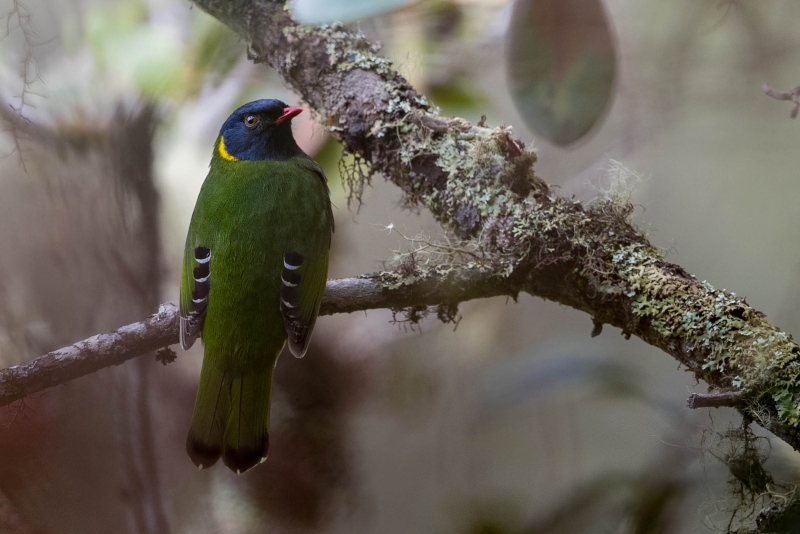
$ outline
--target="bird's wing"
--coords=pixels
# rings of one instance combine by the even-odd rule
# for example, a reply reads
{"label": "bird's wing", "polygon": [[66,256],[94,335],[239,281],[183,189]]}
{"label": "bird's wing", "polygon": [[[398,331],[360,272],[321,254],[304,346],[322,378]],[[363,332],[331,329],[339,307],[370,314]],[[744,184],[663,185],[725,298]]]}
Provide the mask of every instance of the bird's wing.
{"label": "bird's wing", "polygon": [[297,252],[289,252],[284,254],[281,278],[281,298],[280,305],[288,340],[289,348],[293,355],[299,358],[305,355],[315,322],[326,283],[329,255],[326,250],[324,256],[315,258],[305,258]]}
{"label": "bird's wing", "polygon": [[[308,258],[296,251],[286,251],[284,258],[281,280],[281,308],[290,351],[298,358],[305,355],[318,313],[323,293],[325,289],[329,259],[329,251],[331,243],[331,237],[329,233],[322,248],[325,253]],[[325,174],[320,166],[310,158],[300,158],[295,162],[299,167],[317,175],[328,197],[330,193]],[[326,226],[332,234],[334,230],[334,218],[329,200],[325,207],[324,215]]]}
{"label": "bird's wing", "polygon": [[[330,190],[327,178],[323,170],[314,160],[309,157],[305,157],[303,158],[298,158],[295,162],[299,167],[315,174],[320,181],[326,192],[330,197]],[[330,225],[331,233],[335,232],[335,224],[332,210],[332,206],[330,202],[327,202],[325,217]],[[330,238],[327,246],[330,248]]]}
{"label": "bird's wing", "polygon": [[180,293],[180,344],[183,349],[189,349],[201,333],[208,306],[208,300],[211,276],[211,263],[212,251],[207,247],[196,242],[196,236],[191,226],[186,243],[182,271]]}

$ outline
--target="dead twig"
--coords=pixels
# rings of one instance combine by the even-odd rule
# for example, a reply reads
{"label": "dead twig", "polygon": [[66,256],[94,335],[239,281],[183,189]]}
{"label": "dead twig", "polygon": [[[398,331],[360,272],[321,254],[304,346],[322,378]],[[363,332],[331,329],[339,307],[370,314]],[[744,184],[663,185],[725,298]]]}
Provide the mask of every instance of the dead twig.
{"label": "dead twig", "polygon": [[687,401],[687,407],[692,409],[707,408],[730,407],[735,407],[741,403],[745,393],[742,391],[730,391],[732,392],[701,394],[703,393],[695,393],[691,394]]}
{"label": "dead twig", "polygon": [[775,89],[766,83],[763,83],[762,88],[763,92],[768,96],[777,100],[786,101],[792,101],[792,108],[789,116],[793,119],[797,118],[798,114],[800,111],[800,85],[789,91],[782,92]]}

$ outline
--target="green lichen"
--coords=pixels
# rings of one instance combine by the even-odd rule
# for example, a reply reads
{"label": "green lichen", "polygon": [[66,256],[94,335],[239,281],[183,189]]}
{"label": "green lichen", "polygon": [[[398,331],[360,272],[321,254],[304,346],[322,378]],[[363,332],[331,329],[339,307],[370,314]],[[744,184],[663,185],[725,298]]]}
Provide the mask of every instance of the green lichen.
{"label": "green lichen", "polygon": [[[627,292],[634,314],[642,320],[648,320],[654,329],[665,338],[679,340],[687,344],[688,349],[699,350],[707,354],[701,369],[721,373],[729,378],[731,386],[745,391],[752,398],[773,404],[782,424],[795,428],[800,422],[800,394],[798,348],[789,334],[777,330],[767,323],[763,315],[752,308],[744,299],[734,294],[719,290],[707,283],[687,283],[685,278],[674,275],[665,270],[663,260],[658,252],[645,244],[635,244],[618,249],[612,256],[612,263],[620,280],[619,288]],[[755,410],[754,415],[762,425],[768,428],[774,424],[767,410]]]}
{"label": "green lichen", "polygon": [[[497,256],[498,261],[511,265],[516,263],[517,254],[509,238],[505,246],[496,242],[498,236],[489,221],[503,219],[509,210],[535,211],[535,194],[543,184],[536,183],[530,170],[536,158],[534,153],[512,139],[509,128],[479,129],[471,128],[466,121],[452,120],[446,132],[432,132],[422,125],[415,125],[416,131],[403,136],[399,159],[408,169],[418,166],[429,166],[439,175],[440,187],[430,187],[430,176],[422,177],[409,170],[406,177],[412,189],[408,197],[410,203],[419,203],[431,210],[447,228],[461,238],[471,237],[486,240],[488,247],[501,253]],[[521,202],[529,198],[531,203],[524,207]]]}
{"label": "green lichen", "polygon": [[[388,133],[394,133],[400,138],[409,138],[413,139],[419,137],[419,126],[408,120],[409,115],[418,110],[428,110],[435,113],[439,112],[438,107],[432,106],[424,96],[413,93],[409,94],[401,92],[395,84],[386,83],[384,89],[386,96],[381,111],[384,117],[375,121],[370,130],[368,137],[384,138]],[[409,157],[413,150],[404,150],[400,159],[407,165],[411,162],[404,157]],[[415,149],[420,145],[414,144]]]}
{"label": "green lichen", "polygon": [[404,286],[408,286],[433,277],[442,278],[446,278],[454,273],[461,266],[451,265],[422,266],[415,264],[416,260],[414,256],[410,256],[410,258],[401,263],[392,270],[382,271],[376,275],[377,279],[384,288],[391,290],[398,289]]}
{"label": "green lichen", "polygon": [[376,55],[381,47],[379,43],[372,43],[361,33],[347,29],[341,23],[337,22],[329,25],[311,26],[299,25],[283,27],[284,35],[290,43],[297,39],[302,39],[312,36],[317,39],[323,39],[330,66],[341,72],[357,69],[374,71],[391,80],[396,77],[396,72],[392,67],[392,61]]}

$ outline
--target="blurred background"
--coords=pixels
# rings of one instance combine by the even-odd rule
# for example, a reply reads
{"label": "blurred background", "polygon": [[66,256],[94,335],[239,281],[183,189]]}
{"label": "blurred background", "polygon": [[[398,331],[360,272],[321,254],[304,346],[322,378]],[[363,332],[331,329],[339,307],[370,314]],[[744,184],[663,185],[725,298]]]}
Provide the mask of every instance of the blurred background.
{"label": "blurred background", "polygon": [[[582,313],[524,295],[516,302],[501,298],[464,303],[457,327],[430,318],[415,326],[385,310],[321,318],[306,358],[282,357],[277,367],[269,462],[239,478],[221,466],[198,473],[183,451],[203,353],[199,344],[164,367],[151,354],[0,409],[0,533],[471,533],[694,533],[735,530],[798,476],[798,455],[763,431],[729,440],[740,419],[730,409],[689,411],[684,404],[690,392],[706,390],[665,354],[610,327],[593,340],[591,319]],[[764,97],[762,82],[784,90],[800,84],[800,4],[792,0],[569,0],[500,0],[346,1],[296,0],[295,15],[310,23],[344,20],[384,45],[383,53],[445,114],[513,126],[516,136],[538,147],[537,174],[566,194],[587,199],[625,178],[637,207],[635,218],[656,245],[698,278],[737,292],[788,332],[799,332],[800,124],[789,118],[790,104]],[[183,240],[219,127],[232,109],[249,100],[271,97],[300,103],[273,71],[247,61],[244,44],[224,26],[184,0],[0,0],[0,366],[5,367],[155,313],[159,302],[176,301]],[[323,165],[330,179],[336,222],[330,278],[373,272],[409,246],[405,236],[443,234],[429,215],[402,210],[398,190],[378,177],[350,210],[339,176],[343,153],[309,112],[294,120],[296,140]]]}

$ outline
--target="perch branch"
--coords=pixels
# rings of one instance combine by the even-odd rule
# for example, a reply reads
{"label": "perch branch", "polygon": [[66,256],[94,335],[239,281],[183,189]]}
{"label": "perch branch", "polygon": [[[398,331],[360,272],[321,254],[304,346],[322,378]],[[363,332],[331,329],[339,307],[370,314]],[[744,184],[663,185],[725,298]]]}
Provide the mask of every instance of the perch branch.
{"label": "perch branch", "polygon": [[[178,343],[178,308],[172,304],[163,304],[157,313],[143,321],[124,326],[112,332],[94,336],[25,363],[0,370],[0,406],[5,406],[24,397],[143,355],[148,354],[160,348]],[[519,290],[511,279],[483,270],[470,270],[463,272],[453,271],[443,275],[434,275],[391,289],[386,286],[398,277],[391,271],[351,278],[330,280],[327,284],[320,311],[321,316],[383,308],[399,310],[412,306],[454,305],[467,300],[501,295],[516,296]]]}

